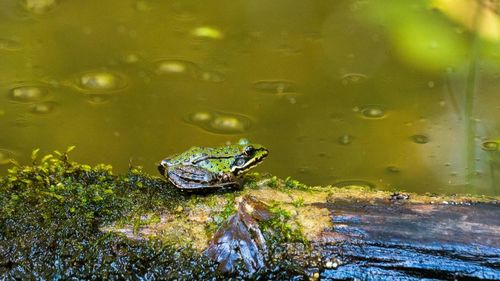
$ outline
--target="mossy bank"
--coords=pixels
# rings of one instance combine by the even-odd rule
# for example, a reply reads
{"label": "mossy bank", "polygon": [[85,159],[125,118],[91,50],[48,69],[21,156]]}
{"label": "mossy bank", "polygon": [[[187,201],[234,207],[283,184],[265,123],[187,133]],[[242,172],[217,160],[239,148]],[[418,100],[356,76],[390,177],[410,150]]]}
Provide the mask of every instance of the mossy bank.
{"label": "mossy bank", "polygon": [[[198,194],[181,192],[159,177],[147,175],[138,167],[131,167],[126,174],[114,175],[111,166],[102,164],[93,167],[70,161],[67,154],[71,149],[39,157],[34,150],[31,166],[12,165],[8,174],[0,179],[0,277],[6,280],[23,279],[150,279],[154,277],[162,279],[210,279],[230,276],[236,278],[289,279],[293,276],[297,280],[315,277],[308,268],[318,266],[315,258],[318,254],[311,250],[310,243],[318,240],[324,230],[332,227],[331,213],[323,204],[357,201],[365,201],[375,204],[398,200],[392,192],[374,191],[354,186],[345,188],[325,187],[309,187],[291,179],[282,180],[268,175],[251,174],[244,177],[244,190]],[[242,217],[248,227],[248,221],[257,221],[265,241],[265,266],[249,271],[246,265],[235,261],[230,272],[221,274],[219,264],[208,256],[205,251],[213,236],[239,208],[247,208]],[[473,197],[438,197],[412,195],[404,201],[447,203],[496,202],[499,198]],[[270,215],[267,219],[244,217],[255,212],[255,206],[241,204],[242,200],[261,202]],[[304,257],[300,259],[286,258],[291,255]]]}

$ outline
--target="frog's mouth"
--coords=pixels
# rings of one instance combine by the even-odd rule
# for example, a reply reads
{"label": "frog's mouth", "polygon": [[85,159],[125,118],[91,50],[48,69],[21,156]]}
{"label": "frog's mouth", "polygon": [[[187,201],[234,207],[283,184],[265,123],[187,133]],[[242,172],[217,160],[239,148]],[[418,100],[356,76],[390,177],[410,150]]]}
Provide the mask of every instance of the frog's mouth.
{"label": "frog's mouth", "polygon": [[236,165],[230,168],[235,176],[239,175],[244,173],[261,163],[264,158],[268,156],[268,150],[263,148],[260,148],[256,154],[258,156],[252,156],[254,157],[248,159],[243,165]]}
{"label": "frog's mouth", "polygon": [[161,175],[165,176],[165,167],[161,164],[160,163],[157,167],[159,172],[160,172]]}

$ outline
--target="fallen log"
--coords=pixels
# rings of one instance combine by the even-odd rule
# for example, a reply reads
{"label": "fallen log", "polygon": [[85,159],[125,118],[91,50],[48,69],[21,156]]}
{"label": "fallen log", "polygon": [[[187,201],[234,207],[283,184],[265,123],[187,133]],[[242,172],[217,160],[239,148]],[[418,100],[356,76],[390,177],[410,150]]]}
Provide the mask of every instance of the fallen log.
{"label": "fallen log", "polygon": [[326,279],[348,279],[377,280],[398,279],[411,280],[434,279],[457,280],[500,280],[500,210],[498,205],[478,204],[466,206],[448,205],[410,204],[364,205],[353,204],[345,205],[328,204],[328,208],[332,213],[334,227],[324,233],[325,237],[342,235],[340,239],[317,244],[317,249],[323,258],[339,260],[341,265],[334,269],[324,269],[320,275]]}

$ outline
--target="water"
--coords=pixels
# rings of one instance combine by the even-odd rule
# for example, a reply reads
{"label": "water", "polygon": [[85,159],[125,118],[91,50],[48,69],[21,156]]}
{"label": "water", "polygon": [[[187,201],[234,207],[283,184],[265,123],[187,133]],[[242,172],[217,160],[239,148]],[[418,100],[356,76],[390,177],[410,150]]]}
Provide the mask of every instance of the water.
{"label": "water", "polygon": [[[268,147],[271,154],[257,170],[283,177],[290,176],[310,185],[357,183],[383,189],[401,189],[418,192],[500,194],[500,95],[500,35],[491,32],[498,24],[498,2],[482,6],[472,4],[461,12],[442,1],[401,1],[395,2],[345,1],[214,1],[207,3],[196,1],[104,1],[4,0],[0,5],[0,168],[5,172],[10,158],[28,164],[32,148],[41,148],[42,153],[75,145],[72,159],[88,163],[110,163],[121,173],[131,164],[143,166],[149,173],[156,174],[156,164],[164,157],[195,145],[220,146],[244,137]],[[481,27],[476,33],[467,18],[477,15]]]}

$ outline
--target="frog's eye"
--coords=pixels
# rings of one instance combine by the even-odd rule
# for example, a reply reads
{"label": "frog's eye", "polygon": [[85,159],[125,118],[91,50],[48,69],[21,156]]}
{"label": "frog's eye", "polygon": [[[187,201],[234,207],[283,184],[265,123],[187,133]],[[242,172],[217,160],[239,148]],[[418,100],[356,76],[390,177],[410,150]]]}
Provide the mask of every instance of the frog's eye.
{"label": "frog's eye", "polygon": [[236,161],[236,166],[240,166],[240,167],[244,165],[246,162],[244,158],[238,158]]}
{"label": "frog's eye", "polygon": [[249,145],[245,147],[244,150],[244,154],[247,155],[253,155],[255,152],[255,148],[253,146]]}

